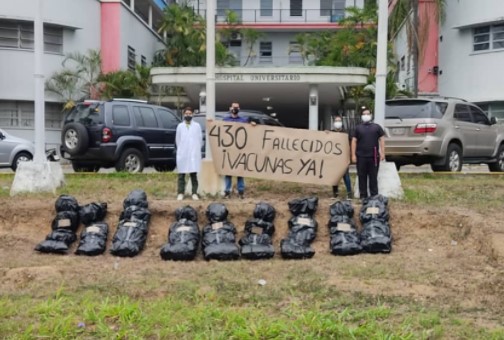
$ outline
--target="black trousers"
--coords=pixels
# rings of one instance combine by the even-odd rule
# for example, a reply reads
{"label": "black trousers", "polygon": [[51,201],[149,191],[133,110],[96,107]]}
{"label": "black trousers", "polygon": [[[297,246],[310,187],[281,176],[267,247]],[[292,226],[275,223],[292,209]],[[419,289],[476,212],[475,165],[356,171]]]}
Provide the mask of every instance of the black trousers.
{"label": "black trousers", "polygon": [[[179,173],[178,176],[178,194],[184,194],[185,190],[185,173]],[[194,173],[190,173],[191,182],[192,186],[192,194],[197,194],[198,186],[197,174],[195,171]]]}
{"label": "black trousers", "polygon": [[374,196],[378,194],[378,181],[377,179],[379,167],[379,160],[374,157],[357,157],[357,171],[359,183],[359,190],[361,199],[369,197],[368,192],[368,179],[369,181],[369,186],[370,196]]}

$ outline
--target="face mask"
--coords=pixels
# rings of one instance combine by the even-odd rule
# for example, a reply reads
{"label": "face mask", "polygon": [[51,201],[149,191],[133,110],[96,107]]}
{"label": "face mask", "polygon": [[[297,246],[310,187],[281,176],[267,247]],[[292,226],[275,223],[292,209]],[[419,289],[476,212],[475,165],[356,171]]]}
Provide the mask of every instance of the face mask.
{"label": "face mask", "polygon": [[184,116],[185,121],[190,122],[192,120],[192,116]]}
{"label": "face mask", "polygon": [[361,118],[364,123],[370,122],[372,118],[372,116],[370,115],[362,115]]}
{"label": "face mask", "polygon": [[334,128],[337,129],[341,129],[342,127],[342,122],[340,121],[335,121],[334,124]]}
{"label": "face mask", "polygon": [[233,108],[232,111],[233,114],[238,114],[239,112],[239,108]]}

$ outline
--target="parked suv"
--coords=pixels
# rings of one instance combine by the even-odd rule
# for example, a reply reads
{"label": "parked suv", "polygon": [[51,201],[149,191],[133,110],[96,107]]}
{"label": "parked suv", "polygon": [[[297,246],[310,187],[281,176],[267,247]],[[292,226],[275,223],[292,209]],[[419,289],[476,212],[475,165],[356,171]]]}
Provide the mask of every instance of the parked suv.
{"label": "parked suv", "polygon": [[61,153],[64,158],[71,160],[73,169],[77,172],[86,171],[97,171],[102,167],[115,167],[117,171],[141,172],[145,166],[154,166],[157,171],[170,171],[175,168],[176,162],[174,153],[176,128],[181,119],[171,110],[163,107],[149,104],[145,101],[122,99],[116,99],[108,101],[85,101],[76,105],[65,117],[61,138]]}
{"label": "parked suv", "polygon": [[[281,126],[285,126],[277,120],[274,116],[266,114],[260,111],[250,110],[239,110],[239,116],[247,118],[249,122],[254,122],[260,125]],[[202,147],[202,157],[205,157],[205,145],[206,133],[205,135],[206,127],[206,113],[198,113],[193,115],[193,119],[201,125],[203,138]],[[226,117],[230,115],[230,112],[220,111],[215,113],[215,120],[222,120]]]}
{"label": "parked suv", "polygon": [[395,99],[386,101],[385,122],[385,129],[386,135],[385,144],[387,161],[394,161],[399,170],[401,165],[412,164],[417,165],[430,164],[433,171],[460,171],[463,163],[481,164],[486,163],[491,171],[504,171],[504,126],[496,123],[495,118],[489,119],[485,113],[478,107],[463,100],[452,98],[416,98],[414,99]]}

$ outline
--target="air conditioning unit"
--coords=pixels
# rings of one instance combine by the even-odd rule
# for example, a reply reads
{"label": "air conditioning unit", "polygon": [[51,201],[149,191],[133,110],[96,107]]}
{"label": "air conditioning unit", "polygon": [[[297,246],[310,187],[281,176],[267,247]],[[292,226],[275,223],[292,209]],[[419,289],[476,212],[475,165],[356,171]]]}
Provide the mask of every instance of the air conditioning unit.
{"label": "air conditioning unit", "polygon": [[231,39],[229,40],[237,41],[241,41],[242,39],[242,37],[240,33],[236,32],[232,32],[231,35]]}

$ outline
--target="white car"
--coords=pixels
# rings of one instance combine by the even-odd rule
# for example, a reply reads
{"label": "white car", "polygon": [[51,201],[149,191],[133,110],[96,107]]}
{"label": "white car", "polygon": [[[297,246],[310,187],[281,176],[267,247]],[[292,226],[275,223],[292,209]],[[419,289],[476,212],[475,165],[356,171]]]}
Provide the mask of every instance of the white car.
{"label": "white car", "polygon": [[0,129],[0,168],[10,168],[15,172],[19,163],[23,161],[30,161],[33,159],[34,151],[34,144],[30,141],[7,134],[5,131]]}

